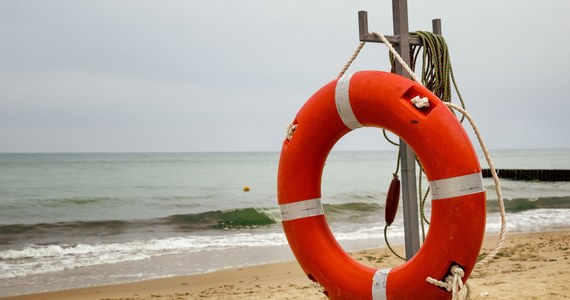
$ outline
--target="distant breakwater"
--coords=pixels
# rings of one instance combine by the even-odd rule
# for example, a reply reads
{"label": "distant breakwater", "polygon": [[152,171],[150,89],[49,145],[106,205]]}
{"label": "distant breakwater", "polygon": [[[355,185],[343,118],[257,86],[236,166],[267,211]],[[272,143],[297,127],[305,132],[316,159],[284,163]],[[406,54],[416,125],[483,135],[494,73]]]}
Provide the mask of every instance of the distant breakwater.
{"label": "distant breakwater", "polygon": [[[515,180],[530,181],[570,181],[570,170],[556,169],[496,169],[499,178]],[[487,178],[492,177],[490,169],[483,169],[482,174],[483,178]]]}

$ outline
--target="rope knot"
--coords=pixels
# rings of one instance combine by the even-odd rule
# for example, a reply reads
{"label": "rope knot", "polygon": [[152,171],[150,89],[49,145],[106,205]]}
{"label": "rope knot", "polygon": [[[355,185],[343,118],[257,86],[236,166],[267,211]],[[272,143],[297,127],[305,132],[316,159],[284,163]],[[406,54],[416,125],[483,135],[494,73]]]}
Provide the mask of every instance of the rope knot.
{"label": "rope knot", "polygon": [[289,124],[288,125],[286,129],[286,139],[290,141],[292,138],[295,131],[298,126],[297,124],[291,124],[293,123]]}
{"label": "rope knot", "polygon": [[452,300],[465,300],[469,299],[469,290],[468,286],[463,283],[461,279],[464,277],[465,273],[459,266],[453,265],[451,268],[451,274],[445,278],[445,282],[429,277],[426,278],[426,281],[437,286],[445,289],[449,292],[452,292]]}
{"label": "rope knot", "polygon": [[459,279],[460,278],[464,277],[465,273],[462,269],[462,268],[456,265],[453,265],[451,269],[451,273],[454,275],[459,275]]}
{"label": "rope knot", "polygon": [[421,97],[418,95],[411,99],[412,104],[414,104],[418,109],[428,107],[430,107],[430,105],[427,97]]}

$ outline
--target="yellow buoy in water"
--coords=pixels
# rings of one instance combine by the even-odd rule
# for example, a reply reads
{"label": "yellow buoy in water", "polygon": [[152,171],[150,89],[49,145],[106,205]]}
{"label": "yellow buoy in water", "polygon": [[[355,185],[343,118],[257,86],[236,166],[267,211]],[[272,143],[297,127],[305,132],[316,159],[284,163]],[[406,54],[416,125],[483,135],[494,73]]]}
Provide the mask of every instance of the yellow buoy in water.
{"label": "yellow buoy in water", "polygon": [[243,189],[244,192],[249,192],[250,191],[250,187],[248,186],[244,186]]}

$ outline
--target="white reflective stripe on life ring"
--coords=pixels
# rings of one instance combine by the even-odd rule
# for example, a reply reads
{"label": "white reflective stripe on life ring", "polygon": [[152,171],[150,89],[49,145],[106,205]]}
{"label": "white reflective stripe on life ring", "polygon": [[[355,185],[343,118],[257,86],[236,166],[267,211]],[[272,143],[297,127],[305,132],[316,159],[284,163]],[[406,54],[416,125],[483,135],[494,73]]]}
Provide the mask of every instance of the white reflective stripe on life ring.
{"label": "white reflective stripe on life ring", "polygon": [[387,281],[388,275],[391,269],[380,269],[375,272],[375,273],[373,277],[372,292],[372,299],[375,300],[385,300],[387,299],[386,295],[386,291]]}
{"label": "white reflective stripe on life ring", "polygon": [[357,128],[364,127],[359,122],[354,114],[350,103],[349,92],[350,81],[353,74],[347,74],[338,79],[336,86],[335,93],[335,102],[337,110],[343,122],[346,126],[352,130]]}
{"label": "white reflective stripe on life ring", "polygon": [[320,198],[316,198],[292,203],[283,204],[279,205],[281,213],[282,221],[289,221],[319,215],[323,215],[324,213]]}
{"label": "white reflective stripe on life ring", "polygon": [[433,200],[450,198],[467,195],[478,193],[484,191],[481,172],[471,174],[438,180],[431,181],[429,182],[432,196]]}

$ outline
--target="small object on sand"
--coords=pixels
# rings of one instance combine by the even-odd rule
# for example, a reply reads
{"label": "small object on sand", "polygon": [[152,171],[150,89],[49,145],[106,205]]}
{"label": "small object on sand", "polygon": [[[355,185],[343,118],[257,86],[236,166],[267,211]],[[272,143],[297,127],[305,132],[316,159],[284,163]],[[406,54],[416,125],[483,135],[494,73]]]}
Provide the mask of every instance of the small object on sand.
{"label": "small object on sand", "polygon": [[249,192],[250,191],[250,187],[248,186],[244,186],[243,189],[244,192]]}

